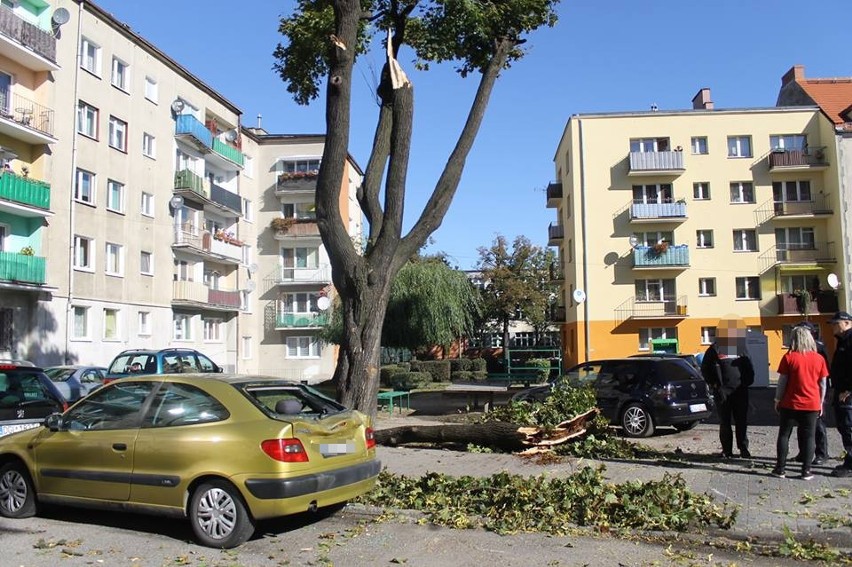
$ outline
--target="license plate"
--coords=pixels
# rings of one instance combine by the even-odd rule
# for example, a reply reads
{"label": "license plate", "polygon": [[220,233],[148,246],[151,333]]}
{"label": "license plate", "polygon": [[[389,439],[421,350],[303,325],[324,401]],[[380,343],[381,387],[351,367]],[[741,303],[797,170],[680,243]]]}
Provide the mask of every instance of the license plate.
{"label": "license plate", "polygon": [[707,411],[707,407],[705,403],[702,403],[698,404],[690,404],[689,408],[690,412],[698,412]]}
{"label": "license plate", "polygon": [[38,427],[42,424],[39,422],[35,422],[31,423],[27,423],[8,425],[4,425],[0,426],[0,436],[4,436],[10,434],[34,428]]}
{"label": "license plate", "polygon": [[325,456],[338,455],[352,453],[355,451],[355,446],[354,442],[349,442],[345,443],[338,443],[320,444],[320,452]]}

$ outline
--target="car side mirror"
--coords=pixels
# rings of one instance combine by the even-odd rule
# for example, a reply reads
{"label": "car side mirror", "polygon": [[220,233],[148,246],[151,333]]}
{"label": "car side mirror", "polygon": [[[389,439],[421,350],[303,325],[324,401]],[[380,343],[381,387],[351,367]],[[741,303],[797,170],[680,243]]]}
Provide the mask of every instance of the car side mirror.
{"label": "car side mirror", "polygon": [[43,425],[53,432],[59,431],[63,429],[64,425],[62,414],[58,413],[52,413],[45,418]]}
{"label": "car side mirror", "polygon": [[225,370],[221,367],[216,366],[216,373],[223,373],[224,371]]}

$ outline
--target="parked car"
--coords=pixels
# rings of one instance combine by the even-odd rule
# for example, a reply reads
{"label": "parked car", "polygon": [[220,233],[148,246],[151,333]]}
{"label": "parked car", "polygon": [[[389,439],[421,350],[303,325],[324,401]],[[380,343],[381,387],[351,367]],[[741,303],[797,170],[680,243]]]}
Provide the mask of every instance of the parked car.
{"label": "parked car", "polygon": [[631,358],[636,357],[647,357],[670,358],[681,358],[700,371],[700,365],[695,354],[675,353],[670,353],[654,352],[652,353],[642,353],[631,355]]}
{"label": "parked car", "polygon": [[241,375],[177,374],[161,376],[131,377],[116,380],[82,399],[64,413],[50,415],[41,427],[0,438],[0,517],[17,518],[33,516],[41,504],[83,505],[189,518],[198,543],[215,548],[233,548],[252,536],[256,521],[340,504],[373,489],[380,467],[369,417],[355,410],[350,410],[308,386],[275,378]]}
{"label": "parked car", "polygon": [[[14,360],[0,360],[0,438],[21,431],[39,427],[48,415],[67,408],[67,404],[62,395],[53,383],[41,369],[28,362]],[[2,481],[0,481],[0,495],[3,494]]]}
{"label": "parked car", "polygon": [[70,365],[45,368],[44,372],[53,382],[68,403],[75,401],[103,385],[107,369],[103,367],[93,366]]}
{"label": "parked car", "polygon": [[568,370],[563,377],[551,381],[546,385],[524,390],[513,396],[513,400],[534,402],[543,400],[556,388],[587,384],[592,385],[596,391],[597,403],[603,415],[613,423],[622,427],[627,437],[644,437],[653,435],[657,427],[670,425],[682,431],[690,429],[711,415],[713,404],[709,390],[699,371],[682,359],[674,357],[634,357],[630,358],[592,361],[578,365]]}
{"label": "parked car", "polygon": [[193,349],[181,348],[168,348],[159,350],[141,349],[126,350],[118,354],[110,364],[107,371],[106,382],[132,375],[167,374],[174,373],[219,373],[223,370],[207,356]]}

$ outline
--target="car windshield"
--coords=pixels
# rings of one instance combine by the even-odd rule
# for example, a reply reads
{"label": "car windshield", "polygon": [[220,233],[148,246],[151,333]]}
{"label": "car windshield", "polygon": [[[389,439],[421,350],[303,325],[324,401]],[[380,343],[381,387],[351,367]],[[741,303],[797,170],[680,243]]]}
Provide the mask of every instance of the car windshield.
{"label": "car windshield", "polygon": [[156,373],[156,364],[153,355],[145,353],[126,353],[118,355],[110,366],[108,372],[110,374],[127,374],[144,372],[147,373]]}
{"label": "car windshield", "polygon": [[45,374],[54,382],[62,382],[67,381],[74,372],[74,369],[70,368],[51,368],[45,370]]}

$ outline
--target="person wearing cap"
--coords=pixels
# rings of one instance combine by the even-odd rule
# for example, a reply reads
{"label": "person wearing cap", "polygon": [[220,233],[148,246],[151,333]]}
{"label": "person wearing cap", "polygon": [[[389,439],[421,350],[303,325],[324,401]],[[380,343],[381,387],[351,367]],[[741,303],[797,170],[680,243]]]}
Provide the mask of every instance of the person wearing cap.
{"label": "person wearing cap", "polygon": [[[814,457],[812,463],[814,465],[820,465],[829,459],[828,440],[825,418],[826,412],[824,407],[817,419],[815,431],[815,444]],[[814,339],[817,353],[822,356],[827,365],[831,364],[826,350],[824,342],[818,338],[818,327],[813,323],[809,321],[803,321],[793,326],[793,328],[802,327],[808,330]],[[801,452],[792,459],[797,462],[803,462],[803,456]],[[827,387],[831,387],[827,381]],[[823,398],[828,401],[827,397]]]}
{"label": "person wearing cap", "polygon": [[845,311],[838,311],[829,322],[836,338],[837,342],[830,369],[830,377],[834,391],[832,402],[834,409],[837,428],[846,454],[843,463],[834,469],[833,476],[844,477],[852,477],[852,315]]}

